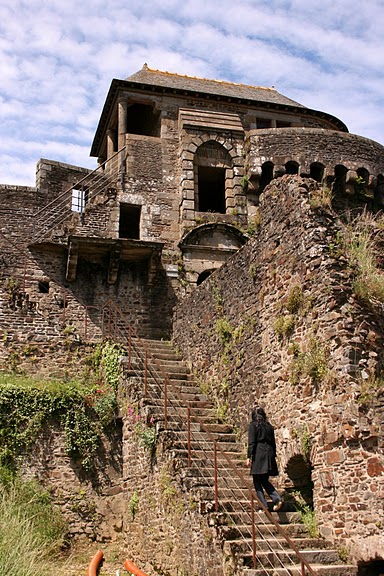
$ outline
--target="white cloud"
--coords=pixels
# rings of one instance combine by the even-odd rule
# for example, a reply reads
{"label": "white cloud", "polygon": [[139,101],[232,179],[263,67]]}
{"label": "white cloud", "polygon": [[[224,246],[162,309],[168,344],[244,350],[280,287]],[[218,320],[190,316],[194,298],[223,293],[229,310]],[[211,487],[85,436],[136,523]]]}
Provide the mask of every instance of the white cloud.
{"label": "white cloud", "polygon": [[2,80],[0,87],[0,182],[34,185],[34,165],[40,156],[89,167],[96,162],[87,156],[112,77],[125,78],[140,69],[145,61],[150,67],[179,73],[266,86],[274,85],[279,92],[312,108],[323,110],[341,118],[353,132],[383,142],[384,122],[381,118],[384,101],[384,87],[382,66],[384,15],[382,0],[365,0],[364,7],[356,0],[265,0],[184,0],[82,0],[6,0],[0,4],[0,72]]}

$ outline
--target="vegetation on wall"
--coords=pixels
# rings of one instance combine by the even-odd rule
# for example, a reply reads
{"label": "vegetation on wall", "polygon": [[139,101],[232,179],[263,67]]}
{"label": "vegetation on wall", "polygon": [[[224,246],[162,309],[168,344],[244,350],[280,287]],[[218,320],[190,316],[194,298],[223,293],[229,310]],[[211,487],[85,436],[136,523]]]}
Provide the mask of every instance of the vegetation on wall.
{"label": "vegetation on wall", "polygon": [[345,248],[351,264],[355,269],[356,274],[353,289],[362,302],[378,301],[380,304],[384,303],[384,273],[381,267],[381,251],[384,244],[383,231],[384,233],[384,219],[383,215],[374,215],[364,212],[351,223],[345,230]]}
{"label": "vegetation on wall", "polygon": [[119,357],[121,353],[118,346],[106,342],[95,348],[94,354],[88,358],[89,371],[79,379],[67,382],[59,380],[45,380],[12,373],[5,373],[0,376],[0,463],[12,469],[17,468],[18,459],[32,448],[35,441],[44,428],[54,421],[58,422],[64,431],[67,454],[88,470],[92,469],[103,431],[114,420],[117,404],[116,395],[119,371]]}
{"label": "vegetation on wall", "polygon": [[298,384],[302,379],[309,378],[312,384],[316,385],[320,383],[320,381],[324,380],[329,370],[328,363],[329,355],[329,351],[326,345],[315,337],[311,337],[306,350],[295,350],[294,357],[289,369],[290,375],[290,380],[292,384]]}

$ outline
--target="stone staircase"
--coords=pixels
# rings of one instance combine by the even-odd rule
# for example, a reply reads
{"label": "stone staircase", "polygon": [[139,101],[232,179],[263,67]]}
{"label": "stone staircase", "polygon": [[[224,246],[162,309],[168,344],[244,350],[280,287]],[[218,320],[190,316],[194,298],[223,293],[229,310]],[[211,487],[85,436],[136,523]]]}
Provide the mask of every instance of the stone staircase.
{"label": "stone staircase", "polygon": [[[245,464],[244,447],[240,446],[230,425],[218,422],[214,405],[198,388],[182,359],[172,348],[170,343],[164,341],[147,340],[134,343],[130,369],[127,374],[145,377],[147,384],[146,406],[160,427],[164,419],[164,401],[161,389],[166,374],[168,399],[167,408],[167,430],[163,432],[171,438],[172,456],[184,462],[183,482],[189,491],[198,497],[201,512],[214,514],[218,535],[221,539],[226,563],[230,568],[230,573],[243,576],[256,576],[303,575],[311,572],[306,568],[303,572],[304,566],[276,525],[280,525],[289,539],[309,564],[315,574],[327,576],[357,576],[357,567],[342,563],[338,554],[323,538],[310,538],[305,527],[300,521],[300,516],[288,499],[280,511],[267,514],[256,505],[253,513],[250,501],[250,476]],[[143,356],[139,351],[144,344],[148,352],[148,370],[144,376]],[[192,414],[188,431],[187,408]],[[215,457],[217,474],[215,498]],[[188,436],[190,440],[190,452],[188,455]],[[189,455],[190,467],[186,465]],[[254,530],[251,526],[254,517]],[[215,456],[214,443],[217,447]]]}

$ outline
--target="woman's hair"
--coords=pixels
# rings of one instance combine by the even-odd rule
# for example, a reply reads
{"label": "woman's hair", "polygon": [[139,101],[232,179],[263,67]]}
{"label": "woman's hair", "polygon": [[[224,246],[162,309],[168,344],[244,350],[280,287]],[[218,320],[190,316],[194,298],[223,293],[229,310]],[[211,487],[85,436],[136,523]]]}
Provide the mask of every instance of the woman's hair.
{"label": "woman's hair", "polygon": [[258,422],[265,422],[267,419],[266,413],[262,407],[256,406],[252,411],[252,420],[256,420]]}

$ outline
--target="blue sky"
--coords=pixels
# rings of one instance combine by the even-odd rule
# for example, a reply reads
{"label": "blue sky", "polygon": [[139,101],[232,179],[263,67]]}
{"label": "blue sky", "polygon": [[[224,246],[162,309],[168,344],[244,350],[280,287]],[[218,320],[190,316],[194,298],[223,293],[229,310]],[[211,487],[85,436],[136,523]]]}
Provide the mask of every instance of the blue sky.
{"label": "blue sky", "polygon": [[325,111],[342,119],[351,132],[384,143],[384,0],[235,0],[81,0],[2,0],[0,9],[0,183],[34,186],[36,163],[41,157],[93,168],[97,160],[89,157],[90,148],[107,92],[112,78],[125,78],[137,71],[146,62],[150,68],[189,75],[263,86],[274,86],[281,93],[311,108]]}

